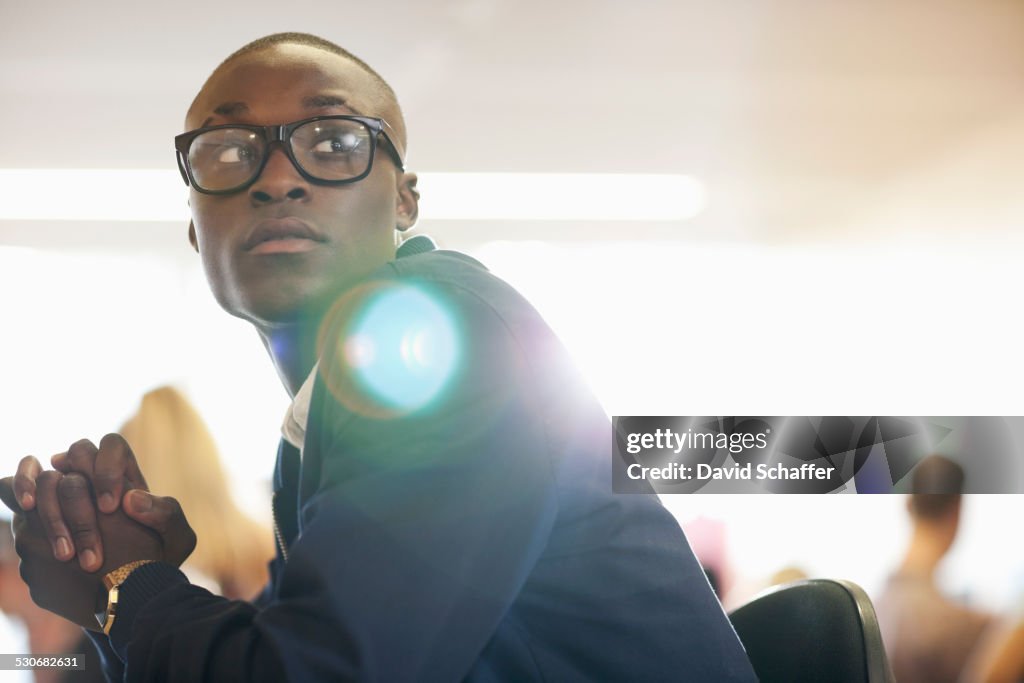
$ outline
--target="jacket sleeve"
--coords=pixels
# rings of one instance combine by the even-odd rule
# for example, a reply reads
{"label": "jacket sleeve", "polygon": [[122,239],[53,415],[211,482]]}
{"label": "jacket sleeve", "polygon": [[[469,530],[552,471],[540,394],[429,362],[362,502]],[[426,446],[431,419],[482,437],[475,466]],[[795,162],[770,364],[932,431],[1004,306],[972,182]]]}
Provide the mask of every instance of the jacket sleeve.
{"label": "jacket sleeve", "polygon": [[527,356],[502,319],[489,305],[462,289],[434,286],[430,297],[441,304],[455,337],[451,373],[425,401],[421,391],[413,408],[352,394],[371,390],[348,375],[353,366],[327,349],[321,359],[322,378],[307,432],[302,475],[301,534],[290,546],[279,575],[277,594],[260,608],[216,597],[172,575],[157,576],[164,567],[141,568],[123,585],[124,621],[115,621],[112,644],[126,658],[126,681],[262,680],[459,681],[467,674],[520,590],[549,537],[557,508],[554,478],[545,443],[544,417],[530,398]]}
{"label": "jacket sleeve", "polygon": [[84,630],[85,636],[91,641],[97,652],[97,656],[102,674],[106,681],[110,683],[122,680],[124,675],[124,668],[123,663],[119,657],[115,654],[111,646],[109,639],[101,633],[89,630]]}

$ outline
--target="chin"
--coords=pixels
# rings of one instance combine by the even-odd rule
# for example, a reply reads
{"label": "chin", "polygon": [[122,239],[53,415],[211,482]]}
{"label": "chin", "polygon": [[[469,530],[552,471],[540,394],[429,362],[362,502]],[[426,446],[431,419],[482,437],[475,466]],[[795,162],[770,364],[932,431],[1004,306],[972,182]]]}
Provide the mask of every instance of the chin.
{"label": "chin", "polygon": [[335,297],[332,292],[296,291],[283,287],[278,287],[268,292],[260,292],[260,296],[251,296],[227,305],[221,304],[229,314],[245,320],[262,329],[286,325],[317,323]]}

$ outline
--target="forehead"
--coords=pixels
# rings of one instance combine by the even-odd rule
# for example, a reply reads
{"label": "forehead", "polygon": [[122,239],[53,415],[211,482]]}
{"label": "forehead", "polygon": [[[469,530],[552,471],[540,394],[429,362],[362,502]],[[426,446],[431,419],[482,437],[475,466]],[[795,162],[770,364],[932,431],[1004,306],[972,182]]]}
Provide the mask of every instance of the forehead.
{"label": "forehead", "polygon": [[302,45],[283,44],[241,56],[218,68],[203,87],[189,111],[186,120],[186,129],[198,128],[226,104],[245,104],[233,118],[255,123],[274,124],[307,115],[302,110],[311,98],[326,96],[343,100],[353,113],[370,116],[378,116],[393,122],[398,113],[378,83],[368,72],[352,61],[334,53]]}

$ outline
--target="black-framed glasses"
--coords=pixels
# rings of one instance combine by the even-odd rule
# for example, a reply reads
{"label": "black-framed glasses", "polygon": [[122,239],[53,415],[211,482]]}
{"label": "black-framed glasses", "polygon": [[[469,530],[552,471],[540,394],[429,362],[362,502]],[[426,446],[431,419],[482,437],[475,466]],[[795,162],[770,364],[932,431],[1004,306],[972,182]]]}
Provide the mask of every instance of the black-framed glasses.
{"label": "black-framed glasses", "polygon": [[268,126],[229,124],[201,128],[175,136],[178,165],[185,183],[204,194],[229,194],[243,190],[256,181],[265,166],[274,143],[279,143],[294,166],[305,179],[318,184],[337,185],[356,182],[366,177],[371,170],[379,138],[383,138],[382,146],[400,170],[404,170],[403,155],[397,144],[393,128],[383,119],[359,116],[336,115],[314,117],[286,124]]}

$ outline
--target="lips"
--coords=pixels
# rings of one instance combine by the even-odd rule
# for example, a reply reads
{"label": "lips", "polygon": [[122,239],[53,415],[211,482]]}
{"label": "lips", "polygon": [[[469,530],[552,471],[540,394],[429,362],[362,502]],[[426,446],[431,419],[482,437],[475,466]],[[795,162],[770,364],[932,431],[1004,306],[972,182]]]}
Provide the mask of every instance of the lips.
{"label": "lips", "polygon": [[259,253],[304,251],[314,248],[319,244],[327,241],[326,237],[315,231],[302,220],[294,217],[264,219],[256,224],[252,232],[242,246],[245,251],[255,251]]}

